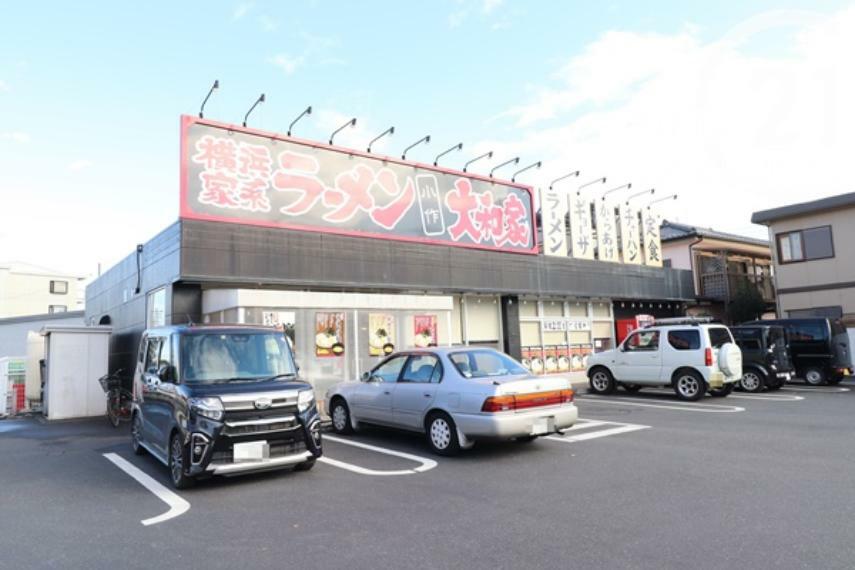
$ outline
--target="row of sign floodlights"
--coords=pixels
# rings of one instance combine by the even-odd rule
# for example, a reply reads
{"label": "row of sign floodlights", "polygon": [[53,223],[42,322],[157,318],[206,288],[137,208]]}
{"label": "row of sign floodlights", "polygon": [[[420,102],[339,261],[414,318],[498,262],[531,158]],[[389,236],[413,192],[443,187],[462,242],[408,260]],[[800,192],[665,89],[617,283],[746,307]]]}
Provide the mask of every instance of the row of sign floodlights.
{"label": "row of sign floodlights", "polygon": [[[219,80],[215,80],[208,93],[202,102],[199,112],[199,117],[204,119],[204,108],[214,91],[219,88]],[[312,106],[309,106],[290,123],[286,136],[291,136],[294,125],[304,117],[312,114]],[[358,119],[354,117],[338,128],[330,135],[329,144],[333,145],[334,137],[340,132],[346,128],[355,126]],[[391,126],[369,142],[366,151],[371,154],[371,147],[379,140],[385,136],[394,134],[395,127]],[[413,148],[423,143],[428,144],[431,139],[431,135],[427,135],[404,149],[400,159],[405,160],[407,153]],[[470,165],[482,159],[492,159],[494,151],[489,151],[466,162],[463,168],[463,172],[467,172]],[[515,182],[518,175],[531,169],[540,169],[543,161],[539,161],[514,172],[510,181]],[[463,149],[463,143],[461,142],[438,154],[432,164],[437,167],[439,158],[454,151],[459,151]],[[263,92],[246,113],[242,125],[246,128],[248,117],[259,104],[265,102],[265,96]],[[513,164],[518,165],[521,157],[515,157],[496,166],[490,170],[489,177],[493,178],[495,171],[505,166]],[[550,183],[549,187],[550,191],[556,183],[571,177],[579,177],[581,171],[577,170],[559,177]],[[580,195],[583,189],[598,183],[606,184],[606,177],[601,177],[591,182],[580,185],[577,189],[577,195]],[[619,190],[631,188],[633,184],[629,183],[614,188],[605,192],[601,197],[604,201],[606,195]],[[626,203],[637,197],[654,193],[656,189],[652,188],[627,197]],[[648,203],[647,208],[656,203],[677,198],[677,193]]]}

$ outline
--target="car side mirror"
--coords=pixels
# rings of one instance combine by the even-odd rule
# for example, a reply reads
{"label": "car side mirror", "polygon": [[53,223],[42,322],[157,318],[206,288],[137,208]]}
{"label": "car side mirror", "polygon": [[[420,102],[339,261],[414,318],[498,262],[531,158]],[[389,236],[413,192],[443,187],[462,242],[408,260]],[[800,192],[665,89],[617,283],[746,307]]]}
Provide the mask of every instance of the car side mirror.
{"label": "car side mirror", "polygon": [[364,382],[369,382],[371,377],[370,372],[364,372],[361,377],[361,381]]}
{"label": "car side mirror", "polygon": [[158,378],[162,381],[165,382],[173,383],[175,379],[175,367],[171,365],[167,364],[163,364],[158,368],[157,373]]}

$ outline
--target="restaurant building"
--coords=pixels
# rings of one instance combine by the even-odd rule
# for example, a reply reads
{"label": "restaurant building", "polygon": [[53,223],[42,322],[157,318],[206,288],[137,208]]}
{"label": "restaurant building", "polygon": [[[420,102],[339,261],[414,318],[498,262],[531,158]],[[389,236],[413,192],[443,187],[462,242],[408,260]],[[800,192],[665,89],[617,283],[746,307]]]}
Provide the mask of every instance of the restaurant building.
{"label": "restaurant building", "polygon": [[[188,323],[243,323],[281,326],[292,341],[301,373],[321,393],[333,382],[356,378],[392,351],[431,345],[486,345],[506,351],[540,373],[583,369],[586,354],[615,345],[615,311],[655,312],[659,316],[679,314],[693,295],[692,272],[660,267],[658,236],[646,236],[643,218],[636,211],[634,225],[621,236],[620,209],[613,207],[609,239],[619,244],[602,243],[606,222],[589,201],[586,220],[571,215],[575,206],[564,193],[560,209],[543,201],[543,229],[539,228],[533,189],[524,185],[191,117],[182,117],[180,218],[88,286],[86,298],[87,323],[113,326],[110,369],[131,370],[140,335],[146,327]],[[584,241],[589,251],[573,256],[577,240]],[[606,261],[598,256],[609,247],[616,249]],[[563,235],[564,249],[552,247]],[[632,242],[627,250],[620,242],[626,237]]]}

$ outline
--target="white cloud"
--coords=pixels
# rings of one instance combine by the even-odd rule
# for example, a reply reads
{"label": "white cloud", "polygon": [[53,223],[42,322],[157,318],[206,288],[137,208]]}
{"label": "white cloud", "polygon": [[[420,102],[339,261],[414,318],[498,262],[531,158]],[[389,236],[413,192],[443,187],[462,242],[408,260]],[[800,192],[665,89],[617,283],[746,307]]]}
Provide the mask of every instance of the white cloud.
{"label": "white cloud", "polygon": [[258,18],[259,23],[264,31],[269,32],[276,30],[279,26],[279,22],[273,18],[265,14]]}
{"label": "white cloud", "polygon": [[[605,33],[556,72],[553,85],[531,86],[532,99],[503,113],[501,119],[511,119],[522,133],[517,141],[484,141],[479,147],[546,161],[538,183],[548,183],[550,177],[581,167],[584,178],[606,175],[617,185],[631,180],[637,188],[655,186],[659,195],[679,192],[681,200],[665,208],[666,216],[721,229],[765,236],[765,229],[749,224],[752,211],[853,190],[848,172],[851,161],[850,133],[855,129],[855,77],[849,71],[855,47],[855,7],[829,15],[799,12],[772,12],[750,19],[715,41],[704,42],[692,28],[668,36],[615,31]],[[769,36],[785,37],[785,50],[778,45],[771,56],[767,44]]]}
{"label": "white cloud", "polygon": [[492,13],[495,9],[499,7],[503,2],[502,0],[483,0],[482,5],[482,9],[483,13],[488,14]]}
{"label": "white cloud", "polygon": [[286,75],[291,75],[300,67],[305,63],[305,56],[291,56],[287,54],[278,54],[267,60],[272,64],[284,71]]}
{"label": "white cloud", "polygon": [[233,20],[238,20],[244,17],[250,10],[253,6],[253,4],[244,2],[237,5],[234,10],[232,16]]}
{"label": "white cloud", "polygon": [[68,170],[74,172],[78,172],[89,168],[93,165],[93,161],[82,159],[71,162],[68,166]]}
{"label": "white cloud", "polygon": [[0,81],[0,93],[12,91],[11,90],[9,86],[5,81],[1,80]]}
{"label": "white cloud", "polygon": [[491,29],[495,31],[507,29],[511,28],[511,22],[508,20],[501,20],[496,22],[491,25]]}
{"label": "white cloud", "polygon": [[0,132],[0,140],[8,140],[13,142],[22,144],[31,142],[32,138],[30,134],[25,132],[15,131],[10,132]]}

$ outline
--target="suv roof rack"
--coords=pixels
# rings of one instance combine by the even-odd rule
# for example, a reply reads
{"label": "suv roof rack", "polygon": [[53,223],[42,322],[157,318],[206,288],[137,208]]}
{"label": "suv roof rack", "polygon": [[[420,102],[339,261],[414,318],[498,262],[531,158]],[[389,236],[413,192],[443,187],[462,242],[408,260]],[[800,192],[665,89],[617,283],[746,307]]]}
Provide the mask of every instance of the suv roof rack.
{"label": "suv roof rack", "polygon": [[655,319],[652,326],[669,325],[691,325],[696,326],[702,324],[707,324],[712,323],[714,319],[711,317],[677,317],[671,318]]}

